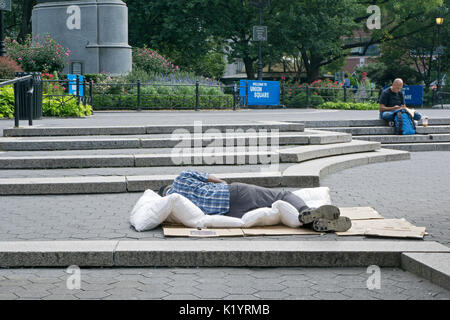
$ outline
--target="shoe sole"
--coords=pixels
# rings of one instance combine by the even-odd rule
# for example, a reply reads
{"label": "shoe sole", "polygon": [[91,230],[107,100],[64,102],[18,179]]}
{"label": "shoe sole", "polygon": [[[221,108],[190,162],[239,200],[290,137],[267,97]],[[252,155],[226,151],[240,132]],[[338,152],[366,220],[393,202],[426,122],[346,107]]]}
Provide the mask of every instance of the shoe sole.
{"label": "shoe sole", "polygon": [[313,224],[313,230],[320,232],[326,232],[330,231],[339,232],[344,232],[350,229],[352,225],[350,218],[346,217],[338,217],[340,218],[334,220],[324,219],[320,219],[316,220]]}
{"label": "shoe sole", "polygon": [[324,205],[310,211],[302,212],[302,213],[299,217],[299,221],[303,224],[313,223],[315,221],[319,219],[324,219],[333,220],[338,219],[340,215],[340,211],[338,207],[331,205]]}

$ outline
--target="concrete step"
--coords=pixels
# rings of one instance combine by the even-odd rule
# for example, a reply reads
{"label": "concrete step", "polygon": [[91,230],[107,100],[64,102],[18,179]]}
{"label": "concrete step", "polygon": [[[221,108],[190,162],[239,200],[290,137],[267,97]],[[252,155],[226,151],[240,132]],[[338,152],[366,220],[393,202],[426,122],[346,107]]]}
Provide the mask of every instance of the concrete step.
{"label": "concrete step", "polygon": [[386,148],[398,150],[402,150],[412,152],[436,151],[450,151],[450,142],[436,142],[432,143],[409,143],[393,144],[395,143],[389,144],[382,144],[383,147]]}
{"label": "concrete step", "polygon": [[265,147],[246,147],[210,149],[195,148],[157,149],[152,153],[145,153],[134,151],[140,149],[129,149],[130,153],[117,154],[118,150],[111,150],[116,154],[106,154],[101,150],[84,150],[82,154],[71,151],[54,151],[45,153],[39,152],[30,152],[26,156],[19,152],[5,152],[0,154],[0,169],[39,169],[72,168],[115,167],[149,167],[178,165],[182,166],[191,165],[201,165],[224,164],[228,165],[245,164],[268,164],[282,162],[297,162],[322,157],[349,153],[373,151],[381,147],[379,142],[352,141],[344,143],[325,145],[310,145],[304,146],[277,148],[269,146]]}
{"label": "concrete step", "polygon": [[[394,135],[396,130],[392,127],[385,126],[387,127],[330,127],[325,129],[327,130],[337,132],[341,132],[350,133],[354,136],[367,135]],[[426,126],[428,127],[417,126],[416,130],[417,134],[433,134],[450,133],[450,125],[435,125],[433,126]]]}
{"label": "concrete step", "polygon": [[[280,167],[277,171],[241,172],[228,173],[224,172],[217,173],[213,171],[216,176],[228,182],[239,182],[259,185],[265,187],[293,187],[297,188],[316,187],[320,186],[320,179],[328,174],[356,166],[380,162],[410,159],[409,152],[385,149],[374,151],[335,156],[307,161],[287,167]],[[157,190],[164,185],[170,184],[179,172],[172,174],[163,175],[159,174],[147,175],[110,176],[56,177],[24,178],[6,178],[0,179],[0,195],[60,194],[81,194],[104,193],[116,193],[144,191],[148,189]]]}
{"label": "concrete step", "polygon": [[304,132],[304,123],[298,123],[279,122],[263,123],[258,122],[239,124],[204,124],[200,121],[191,125],[162,125],[140,126],[116,126],[94,127],[28,127],[4,129],[2,134],[6,137],[31,136],[71,136],[94,135],[131,135],[154,134],[191,133],[199,133],[208,131],[213,132],[221,132],[225,133],[229,130],[237,131],[258,130],[277,130],[281,132],[291,131]]}
{"label": "concrete step", "polygon": [[433,241],[394,241],[390,240],[374,241],[240,241],[238,246],[233,240],[216,240],[194,241],[178,240],[166,241],[156,240],[152,241],[144,240],[135,241],[125,240],[111,240],[107,241],[0,241],[0,267],[66,267],[70,265],[76,265],[80,267],[361,267],[371,265],[376,265],[380,267],[402,267],[402,254],[411,253],[450,253],[450,248]]}
{"label": "concrete step", "polygon": [[384,146],[385,144],[402,143],[427,143],[446,142],[450,142],[450,134],[430,134],[426,135],[418,134],[413,135],[376,135],[358,136],[358,139],[366,141],[376,141],[381,142]]}
{"label": "concrete step", "polygon": [[375,163],[410,159],[410,153],[406,151],[385,149],[382,148],[377,151],[342,155],[338,156],[322,158],[300,163],[292,166],[283,171],[283,185],[301,186],[308,185],[308,187],[320,187],[320,180],[324,178],[327,175],[353,167]]}
{"label": "concrete step", "polygon": [[171,148],[179,146],[188,146],[192,147],[196,146],[203,147],[219,143],[225,146],[272,144],[287,145],[326,144],[345,142],[351,142],[351,135],[346,133],[341,133],[313,130],[308,129],[303,132],[275,132],[261,131],[238,133],[234,132],[223,134],[224,133],[200,134],[160,134],[129,136],[99,136],[49,137],[45,138],[41,137],[28,137],[30,138],[16,137],[0,138],[0,150],[9,151],[70,150],[126,149],[139,148]]}
{"label": "concrete step", "polygon": [[[368,127],[383,126],[387,126],[386,121],[382,120],[378,120],[372,119],[374,120],[320,120],[298,121],[289,121],[292,122],[302,122],[305,124],[305,128],[318,128],[341,127]],[[450,118],[433,118],[429,119],[429,125],[450,125]],[[421,121],[419,121],[419,125],[421,125]]]}
{"label": "concrete step", "polygon": [[402,268],[407,271],[413,273],[449,290],[450,290],[450,253],[439,253],[435,252],[419,253],[405,253],[402,254],[401,259]]}

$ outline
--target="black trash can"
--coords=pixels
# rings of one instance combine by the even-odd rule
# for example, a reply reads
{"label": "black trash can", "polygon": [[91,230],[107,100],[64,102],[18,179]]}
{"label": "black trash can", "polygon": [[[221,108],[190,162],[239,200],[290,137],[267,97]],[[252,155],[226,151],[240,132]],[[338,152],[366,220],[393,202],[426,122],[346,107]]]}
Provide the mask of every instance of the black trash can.
{"label": "black trash can", "polygon": [[[15,77],[21,77],[29,75],[33,75],[33,83],[34,89],[32,97],[33,102],[32,117],[33,120],[42,118],[42,101],[43,97],[42,92],[42,72],[17,72]],[[29,108],[27,100],[27,92],[30,88],[30,81],[24,81],[17,84],[17,90],[15,90],[15,95],[18,95],[18,100],[20,104],[19,115],[19,120],[25,120],[29,119],[28,115],[29,111]]]}

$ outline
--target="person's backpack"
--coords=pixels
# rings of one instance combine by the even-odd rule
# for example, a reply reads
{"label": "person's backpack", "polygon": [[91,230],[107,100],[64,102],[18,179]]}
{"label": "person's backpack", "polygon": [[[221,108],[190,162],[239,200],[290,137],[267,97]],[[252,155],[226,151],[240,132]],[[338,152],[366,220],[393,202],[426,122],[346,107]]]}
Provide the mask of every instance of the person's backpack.
{"label": "person's backpack", "polygon": [[414,121],[411,115],[405,110],[398,110],[394,112],[394,122],[395,130],[396,134],[403,135],[411,135],[416,133],[416,129]]}

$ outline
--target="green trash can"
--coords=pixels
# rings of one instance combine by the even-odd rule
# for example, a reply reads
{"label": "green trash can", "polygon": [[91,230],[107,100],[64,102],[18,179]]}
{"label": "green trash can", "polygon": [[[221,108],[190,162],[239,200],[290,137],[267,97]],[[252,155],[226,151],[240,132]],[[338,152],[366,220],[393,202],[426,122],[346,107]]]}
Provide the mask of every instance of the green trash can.
{"label": "green trash can", "polygon": [[[32,97],[33,102],[32,117],[33,120],[42,118],[42,101],[43,97],[42,92],[42,72],[17,72],[15,77],[21,77],[29,75],[33,75],[33,83],[34,89]],[[17,85],[17,89],[14,94],[20,97],[18,101],[26,101],[20,104],[19,115],[19,120],[28,120],[29,107],[27,103],[27,92],[30,88],[30,84],[28,81],[21,82]]]}

